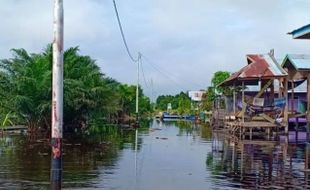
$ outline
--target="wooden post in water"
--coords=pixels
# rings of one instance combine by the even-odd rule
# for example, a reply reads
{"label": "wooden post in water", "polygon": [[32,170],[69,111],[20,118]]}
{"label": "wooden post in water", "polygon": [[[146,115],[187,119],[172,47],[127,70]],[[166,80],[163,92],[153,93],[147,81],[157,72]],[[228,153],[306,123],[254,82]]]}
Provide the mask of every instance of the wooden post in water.
{"label": "wooden post in water", "polygon": [[306,143],[306,147],[305,150],[306,148],[305,153],[305,170],[308,171],[309,171],[310,167],[309,166],[309,159],[310,147],[310,143]]}
{"label": "wooden post in water", "polygon": [[275,79],[274,78],[270,86],[270,98],[272,101],[272,105],[274,102],[275,92],[274,85],[275,87],[274,83]]}
{"label": "wooden post in water", "polygon": [[[243,109],[245,110],[247,109],[244,109],[244,106],[246,106],[245,99],[245,91],[244,93],[245,88],[244,81],[242,81],[242,105]],[[242,123],[244,123],[244,119],[245,113],[247,111],[244,111],[244,113],[242,115]]]}
{"label": "wooden post in water", "polygon": [[244,142],[240,143],[241,147],[241,148],[240,152],[241,150],[240,156],[241,154],[240,163],[240,180],[243,180],[244,175],[243,177],[244,170],[243,172],[244,168],[244,143],[242,143]]}
{"label": "wooden post in water", "polygon": [[307,115],[306,117],[307,119],[307,140],[309,141],[310,124],[310,74],[307,74],[307,113],[306,111]]}
{"label": "wooden post in water", "polygon": [[234,82],[233,91],[233,107],[234,117],[236,113],[236,87]]}
{"label": "wooden post in water", "polygon": [[284,113],[285,129],[285,134],[288,134],[288,125],[289,121],[288,114],[288,78],[287,76],[284,80],[284,95],[286,103],[285,106]]}
{"label": "wooden post in water", "polygon": [[51,146],[52,150],[51,155],[51,166],[50,177],[51,189],[61,189],[62,177],[62,147],[63,125],[63,37],[64,29],[63,27],[64,23],[63,4],[63,0],[54,0],[54,15],[53,30],[54,34],[53,45],[53,69],[52,93],[52,111]]}

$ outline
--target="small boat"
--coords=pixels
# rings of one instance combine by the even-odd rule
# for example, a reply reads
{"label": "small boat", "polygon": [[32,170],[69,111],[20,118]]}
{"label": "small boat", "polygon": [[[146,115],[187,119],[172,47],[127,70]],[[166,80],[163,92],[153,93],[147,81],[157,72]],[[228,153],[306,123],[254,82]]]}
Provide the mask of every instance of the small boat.
{"label": "small boat", "polygon": [[192,121],[196,120],[196,116],[194,115],[186,115],[182,117],[186,120],[190,120]]}
{"label": "small boat", "polygon": [[174,114],[171,114],[166,112],[162,114],[162,120],[177,120],[182,119],[182,116]]}

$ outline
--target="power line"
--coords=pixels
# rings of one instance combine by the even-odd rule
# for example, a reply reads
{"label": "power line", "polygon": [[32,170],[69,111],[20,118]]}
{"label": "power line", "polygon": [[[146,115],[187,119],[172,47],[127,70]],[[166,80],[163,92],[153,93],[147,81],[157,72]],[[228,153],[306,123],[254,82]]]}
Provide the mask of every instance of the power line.
{"label": "power line", "polygon": [[146,87],[148,88],[149,86],[146,81],[146,80],[143,67],[142,60],[140,57],[140,62],[142,74],[144,81]]}
{"label": "power line", "polygon": [[[167,78],[168,78],[178,86],[182,89],[186,91],[185,89],[172,78],[171,77],[170,75],[163,72],[153,64],[151,64],[149,60],[143,55],[139,52],[138,56],[139,57],[135,59],[132,55],[128,46],[124,33],[120,18],[117,7],[115,0],[113,0],[113,2],[115,13],[117,18],[118,24],[122,38],[124,45],[126,49],[126,51],[129,57],[132,61],[136,63],[140,61],[141,63],[141,69],[146,87],[148,87],[148,85],[145,78],[144,71],[142,65],[142,61],[141,56],[143,56],[153,68],[163,75]],[[196,87],[196,84],[195,85]]]}
{"label": "power line", "polygon": [[[151,65],[151,61],[144,55],[142,55],[145,59],[146,60],[147,60],[150,65],[159,72],[163,75],[164,75],[168,78],[172,80],[176,83],[176,82],[173,78],[172,76],[174,76],[170,73],[165,73],[158,68],[158,65],[156,69],[155,67],[156,63],[155,65],[153,61]],[[187,81],[187,83],[193,86],[200,87],[198,86],[202,86],[201,85],[192,81]]]}
{"label": "power line", "polygon": [[156,70],[168,79],[170,79],[170,81],[171,81],[181,89],[184,91],[188,91],[181,86],[183,85],[181,85],[175,81],[172,77],[162,71],[157,67],[156,68],[155,64],[151,64],[151,62],[145,55],[141,54],[144,59],[145,59],[147,63]]}
{"label": "power line", "polygon": [[130,51],[125,37],[122,26],[119,15],[115,0],[113,0],[114,8],[118,23],[121,34],[123,41],[124,44],[126,49],[127,53],[132,61],[134,62],[138,62],[139,61],[139,57],[136,59],[133,57]]}

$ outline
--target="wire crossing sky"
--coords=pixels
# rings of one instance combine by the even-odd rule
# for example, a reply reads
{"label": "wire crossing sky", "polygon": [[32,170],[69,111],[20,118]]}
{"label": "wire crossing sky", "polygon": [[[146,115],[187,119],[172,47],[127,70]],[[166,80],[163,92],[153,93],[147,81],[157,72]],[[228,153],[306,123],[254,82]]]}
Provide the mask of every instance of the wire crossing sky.
{"label": "wire crossing sky", "polygon": [[129,49],[126,39],[124,34],[122,25],[120,19],[119,14],[117,8],[117,6],[115,0],[113,0],[113,4],[114,6],[115,12],[117,19],[118,23],[122,38],[124,44],[127,52],[130,58],[133,62],[138,62],[139,60],[139,55],[138,58],[135,59],[132,55]]}

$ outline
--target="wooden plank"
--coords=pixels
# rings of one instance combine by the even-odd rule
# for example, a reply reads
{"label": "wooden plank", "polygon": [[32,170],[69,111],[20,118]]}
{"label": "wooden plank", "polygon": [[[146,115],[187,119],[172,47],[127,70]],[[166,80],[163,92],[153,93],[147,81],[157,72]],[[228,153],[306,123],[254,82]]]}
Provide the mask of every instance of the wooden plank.
{"label": "wooden plank", "polygon": [[306,116],[306,113],[301,113],[299,114],[291,114],[290,113],[289,118],[297,118]]}
{"label": "wooden plank", "polygon": [[308,72],[307,77],[307,113],[306,111],[307,115],[307,140],[309,140],[310,126],[310,122],[309,124],[310,120],[310,75]]}
{"label": "wooden plank", "polygon": [[255,96],[255,98],[257,98],[261,97],[261,96],[268,87],[272,84],[273,80],[274,79],[272,79],[268,81],[261,89]]}
{"label": "wooden plank", "polygon": [[242,127],[248,128],[250,127],[254,127],[267,128],[272,127],[270,128],[274,127],[277,127],[277,125],[273,123],[267,122],[255,122],[251,121],[253,122],[246,122],[242,124]]}
{"label": "wooden plank", "polygon": [[271,123],[275,123],[275,119],[272,118],[264,113],[258,115],[262,117],[263,117],[263,118]]}
{"label": "wooden plank", "polygon": [[24,126],[21,125],[17,126],[8,126],[3,128],[4,131],[17,130],[27,130],[27,126]]}
{"label": "wooden plank", "polygon": [[238,144],[243,144],[243,145],[247,144],[258,145],[275,145],[279,142],[275,141],[272,141],[260,140],[239,140]]}

